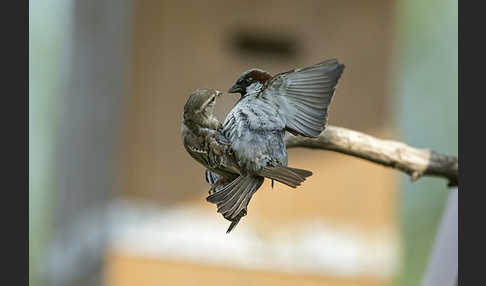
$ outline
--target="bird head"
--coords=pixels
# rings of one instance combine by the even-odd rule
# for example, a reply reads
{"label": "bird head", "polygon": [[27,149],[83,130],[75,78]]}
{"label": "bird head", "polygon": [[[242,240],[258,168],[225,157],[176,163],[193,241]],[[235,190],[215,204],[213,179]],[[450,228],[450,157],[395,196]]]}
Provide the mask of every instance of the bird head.
{"label": "bird head", "polygon": [[187,122],[191,121],[200,125],[208,127],[216,127],[212,126],[219,123],[216,118],[213,114],[214,106],[216,102],[216,98],[220,96],[222,92],[218,90],[210,88],[198,88],[192,93],[186,102],[184,108],[184,112],[183,119]]}
{"label": "bird head", "polygon": [[247,93],[247,88],[251,85],[257,82],[264,84],[268,80],[273,77],[267,72],[260,69],[254,68],[242,73],[234,84],[228,91],[230,93],[240,93],[243,98]]}

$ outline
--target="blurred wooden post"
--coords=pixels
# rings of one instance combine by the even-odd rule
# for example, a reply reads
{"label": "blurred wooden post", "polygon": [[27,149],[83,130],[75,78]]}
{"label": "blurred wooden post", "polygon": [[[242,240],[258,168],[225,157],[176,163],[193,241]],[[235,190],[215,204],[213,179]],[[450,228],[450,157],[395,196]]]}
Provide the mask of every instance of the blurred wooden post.
{"label": "blurred wooden post", "polygon": [[106,244],[109,238],[109,230],[106,215],[106,208],[116,189],[115,169],[117,165],[116,153],[118,141],[119,125],[126,86],[126,71],[128,40],[131,25],[130,20],[131,4],[129,0],[86,0],[71,2],[71,38],[66,65],[68,74],[64,92],[64,99],[60,107],[62,111],[60,133],[56,143],[56,201],[54,235],[45,274],[48,285],[100,285],[102,261]]}

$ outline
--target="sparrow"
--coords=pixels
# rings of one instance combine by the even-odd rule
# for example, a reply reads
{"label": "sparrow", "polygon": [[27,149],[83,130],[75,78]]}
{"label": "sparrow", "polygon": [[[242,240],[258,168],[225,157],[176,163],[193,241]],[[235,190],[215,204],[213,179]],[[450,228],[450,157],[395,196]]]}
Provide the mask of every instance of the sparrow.
{"label": "sparrow", "polygon": [[247,214],[247,207],[253,194],[260,188],[265,178],[278,181],[295,189],[308,177],[312,175],[311,171],[289,167],[284,136],[286,132],[307,137],[317,137],[325,128],[327,124],[329,106],[333,97],[337,83],[344,69],[344,65],[340,64],[335,58],[308,67],[291,70],[272,76],[264,70],[253,68],[241,74],[228,93],[240,93],[241,97],[229,113],[221,126],[216,128],[216,133],[220,134],[220,140],[230,144],[229,148],[231,156],[230,160],[220,160],[227,165],[208,168],[206,172],[206,178],[209,183],[216,183],[218,176],[212,176],[212,172],[225,177],[223,173],[238,169],[231,178],[220,185],[206,198],[208,202],[216,204],[219,212],[227,219],[232,221],[228,233],[238,223],[239,219]]}
{"label": "sparrow", "polygon": [[206,181],[212,185],[207,200],[218,205],[218,210],[231,224],[226,232],[230,232],[247,213],[247,206],[252,196],[261,186],[265,177],[276,180],[296,189],[313,172],[305,170],[288,167],[286,147],[283,139],[286,131],[303,136],[316,137],[323,131],[327,123],[327,112],[338,81],[344,68],[337,60],[330,60],[308,67],[289,71],[272,76],[261,69],[252,69],[242,74],[228,92],[233,93],[240,93],[241,97],[229,114],[222,125],[212,113],[216,99],[222,93],[213,89],[197,89],[189,98],[184,107],[182,130],[183,143],[188,153],[197,161],[206,167]]}
{"label": "sparrow", "polygon": [[[216,100],[222,93],[216,89],[204,88],[199,88],[192,93],[184,106],[181,132],[183,145],[191,157],[207,168],[205,175],[206,180],[211,186],[209,194],[219,191],[225,183],[228,183],[235,179],[239,176],[239,171],[235,162],[233,153],[230,147],[230,143],[222,134],[221,129],[221,124],[213,114],[214,107]],[[241,218],[246,215],[246,209],[234,217],[224,217],[232,222],[226,232],[230,232],[238,223]]]}
{"label": "sparrow", "polygon": [[193,92],[185,103],[184,108],[181,131],[183,145],[191,157],[208,169],[219,174],[218,182],[224,178],[231,180],[235,179],[239,174],[236,165],[233,161],[233,155],[230,146],[230,142],[218,131],[221,127],[221,124],[213,113],[216,99],[223,93],[215,89],[207,88],[199,88]]}

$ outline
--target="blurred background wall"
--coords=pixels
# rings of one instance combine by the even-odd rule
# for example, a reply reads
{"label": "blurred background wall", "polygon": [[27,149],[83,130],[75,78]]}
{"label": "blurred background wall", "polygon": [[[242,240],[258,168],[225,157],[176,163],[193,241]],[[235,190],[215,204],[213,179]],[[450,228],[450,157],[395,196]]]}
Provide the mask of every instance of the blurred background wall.
{"label": "blurred background wall", "polygon": [[[30,189],[30,281],[32,285],[206,285],[220,283],[255,285],[418,285],[423,274],[447,193],[445,182],[439,179],[422,179],[412,185],[404,174],[358,159],[330,152],[299,149],[289,151],[289,165],[312,170],[315,174],[297,191],[277,184],[273,191],[267,181],[254,197],[248,214],[232,234],[225,234],[227,223],[205,199],[208,188],[203,175],[204,169],[187,155],[181,144],[180,128],[183,105],[191,92],[198,87],[212,87],[226,91],[242,71],[257,66],[273,74],[335,57],[346,65],[330,110],[330,124],[351,128],[379,137],[403,140],[411,145],[457,155],[457,3],[450,1],[250,1],[242,2],[214,1],[68,1],[30,1]],[[237,95],[226,95],[218,101],[217,114],[221,121],[236,101]]]}

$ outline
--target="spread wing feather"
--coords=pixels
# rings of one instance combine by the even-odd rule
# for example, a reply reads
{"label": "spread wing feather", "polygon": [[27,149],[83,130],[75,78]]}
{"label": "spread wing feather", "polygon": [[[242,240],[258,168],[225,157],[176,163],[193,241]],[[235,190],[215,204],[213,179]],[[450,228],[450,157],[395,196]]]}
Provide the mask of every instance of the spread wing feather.
{"label": "spread wing feather", "polygon": [[273,101],[281,107],[285,122],[286,128],[289,132],[299,135],[310,137],[316,137],[324,130],[327,124],[328,113],[328,109],[335,91],[337,83],[344,69],[344,65],[340,64],[336,59],[331,59],[309,67],[294,70],[276,75],[270,80],[262,90],[258,97],[264,100],[269,100]]}

